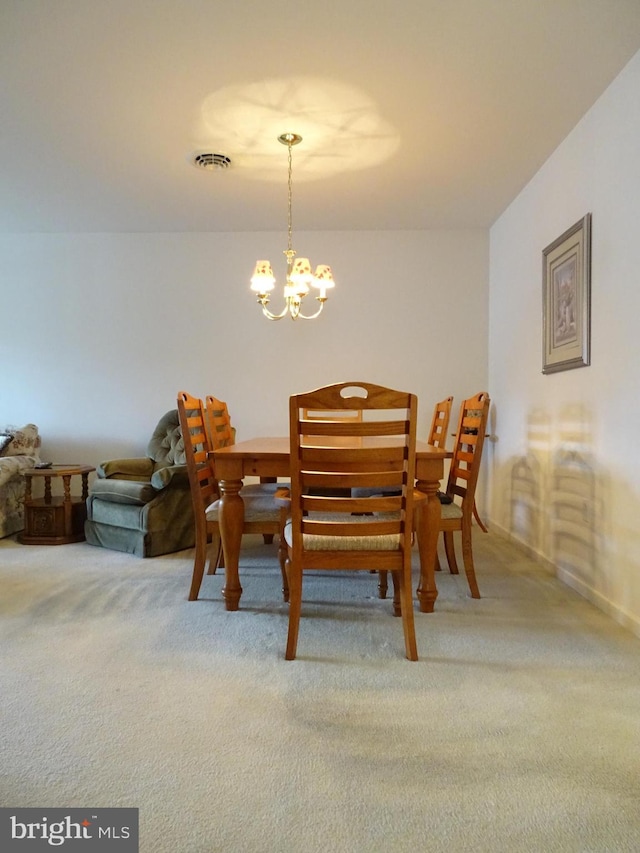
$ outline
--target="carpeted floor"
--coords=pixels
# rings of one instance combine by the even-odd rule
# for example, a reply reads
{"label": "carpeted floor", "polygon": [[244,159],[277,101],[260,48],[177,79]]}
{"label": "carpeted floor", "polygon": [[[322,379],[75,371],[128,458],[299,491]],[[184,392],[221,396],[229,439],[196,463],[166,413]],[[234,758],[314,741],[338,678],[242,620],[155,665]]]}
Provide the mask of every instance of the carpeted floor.
{"label": "carpeted floor", "polygon": [[378,851],[597,852],[640,851],[640,642],[504,540],[476,532],[474,540],[481,601],[469,599],[464,576],[438,575],[439,596],[434,615],[416,613],[419,663],[404,660],[401,621],[390,616],[390,603],[377,600],[376,577],[367,573],[339,576],[319,573],[307,578],[297,661],[283,661],[287,619],[274,547],[245,536],[241,564],[244,592],[239,613],[226,613],[220,596],[223,576],[206,577],[200,602],[187,602],[192,551],[146,560],[81,544],[54,547],[22,546],[11,539],[0,541],[1,806],[140,808],[141,853],[374,853]]}

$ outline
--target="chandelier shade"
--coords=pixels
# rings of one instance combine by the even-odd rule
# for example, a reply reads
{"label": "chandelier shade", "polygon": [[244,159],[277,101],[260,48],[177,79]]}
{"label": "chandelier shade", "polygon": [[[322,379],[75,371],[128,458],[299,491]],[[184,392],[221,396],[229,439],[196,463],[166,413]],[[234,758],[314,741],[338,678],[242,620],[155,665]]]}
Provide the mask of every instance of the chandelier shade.
{"label": "chandelier shade", "polygon": [[251,280],[251,290],[257,293],[266,293],[271,291],[275,285],[275,279],[270,262],[266,260],[261,260],[256,263],[254,273]]}
{"label": "chandelier shade", "polygon": [[[318,265],[313,273],[309,258],[296,258],[296,253],[292,246],[292,147],[302,142],[302,137],[294,133],[285,133],[278,137],[278,141],[288,146],[288,248],[283,252],[287,262],[286,276],[283,294],[285,302],[284,308],[277,314],[269,310],[270,294],[273,290],[276,282],[270,261],[266,260],[257,261],[251,281],[250,289],[257,294],[257,301],[261,305],[264,316],[271,320],[278,320],[288,315],[293,319],[313,319],[319,316],[327,299],[327,291],[335,286],[331,267],[325,264]],[[315,298],[320,305],[313,314],[304,314],[301,309],[302,301],[310,292],[310,286],[317,290]]]}

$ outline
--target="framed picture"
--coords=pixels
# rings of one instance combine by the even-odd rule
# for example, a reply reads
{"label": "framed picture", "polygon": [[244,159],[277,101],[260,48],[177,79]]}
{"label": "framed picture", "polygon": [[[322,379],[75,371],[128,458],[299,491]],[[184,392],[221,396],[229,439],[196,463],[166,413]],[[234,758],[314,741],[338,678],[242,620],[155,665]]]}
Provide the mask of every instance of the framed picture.
{"label": "framed picture", "polygon": [[588,213],[543,250],[543,374],[547,374],[590,365],[590,299],[591,277],[591,214]]}

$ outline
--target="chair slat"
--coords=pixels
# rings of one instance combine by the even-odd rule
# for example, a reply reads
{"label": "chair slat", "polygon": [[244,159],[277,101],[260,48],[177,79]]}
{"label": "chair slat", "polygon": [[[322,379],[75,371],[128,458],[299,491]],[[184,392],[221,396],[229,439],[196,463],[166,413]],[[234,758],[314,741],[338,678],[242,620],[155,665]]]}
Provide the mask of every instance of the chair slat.
{"label": "chair slat", "polygon": [[361,522],[357,523],[346,521],[324,521],[306,518],[302,519],[302,534],[336,537],[355,537],[388,536],[400,534],[403,530],[403,526],[400,520],[394,521]]}
{"label": "chair slat", "polygon": [[399,489],[406,480],[406,469],[391,469],[386,471],[365,472],[361,471],[345,472],[327,472],[323,470],[314,471],[304,470],[302,474],[305,485],[310,488],[319,487],[351,488],[368,487],[393,487]]}
{"label": "chair slat", "polygon": [[407,426],[407,421],[368,421],[364,422],[316,420],[306,420],[299,423],[299,434],[305,436],[370,436],[400,436],[406,434]]}
{"label": "chair slat", "polygon": [[348,453],[344,452],[340,447],[329,447],[301,446],[297,455],[304,467],[311,463],[318,463],[335,469],[347,461],[349,467],[344,470],[355,470],[356,466],[373,468],[377,462],[381,463],[387,471],[391,465],[399,466],[404,463],[408,455],[406,447],[347,447]]}
{"label": "chair slat", "polygon": [[352,514],[358,514],[385,513],[389,512],[400,513],[403,509],[402,497],[387,494],[377,497],[353,498],[336,496],[306,495],[302,497],[303,512],[321,512],[325,513],[342,512]]}

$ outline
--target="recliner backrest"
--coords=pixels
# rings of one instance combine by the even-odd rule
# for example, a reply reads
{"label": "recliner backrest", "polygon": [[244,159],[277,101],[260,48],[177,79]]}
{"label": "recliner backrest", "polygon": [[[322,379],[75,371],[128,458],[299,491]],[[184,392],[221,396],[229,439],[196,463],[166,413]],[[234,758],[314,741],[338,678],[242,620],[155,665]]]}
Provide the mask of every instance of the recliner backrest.
{"label": "recliner backrest", "polygon": [[178,411],[176,408],[167,412],[159,421],[148,444],[147,455],[155,461],[154,469],[175,465],[186,465],[186,459]]}

